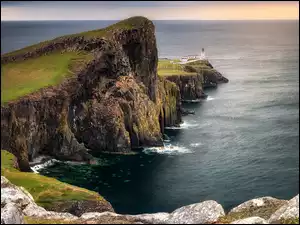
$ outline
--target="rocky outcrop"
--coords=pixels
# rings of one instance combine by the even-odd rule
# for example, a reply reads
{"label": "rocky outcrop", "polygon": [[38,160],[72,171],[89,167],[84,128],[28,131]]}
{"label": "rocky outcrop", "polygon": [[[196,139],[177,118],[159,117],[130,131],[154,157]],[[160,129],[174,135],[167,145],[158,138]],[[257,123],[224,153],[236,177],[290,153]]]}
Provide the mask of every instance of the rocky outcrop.
{"label": "rocky outcrop", "polygon": [[179,87],[181,95],[182,100],[186,101],[187,100],[205,99],[208,96],[204,93],[203,88],[203,77],[200,73],[195,75],[177,75],[167,76],[166,79],[172,82],[173,82]]}
{"label": "rocky outcrop", "polygon": [[258,217],[248,217],[250,218],[240,219],[232,222],[229,224],[268,224],[266,220],[262,218]]}
{"label": "rocky outcrop", "polygon": [[223,76],[222,75],[222,74],[218,72],[218,71],[213,68],[211,69],[203,70],[203,86],[204,90],[206,88],[217,87],[217,84],[223,83],[227,83],[228,81],[228,79]]}
{"label": "rocky outcrop", "polygon": [[[203,88],[215,87],[220,83],[227,83],[229,80],[225,77],[219,72],[214,68],[208,60],[204,60],[203,63],[203,65],[200,66],[202,67],[198,67],[195,64],[194,67],[196,66],[196,70],[202,74],[203,76]],[[191,64],[192,66],[193,64],[193,63]],[[204,67],[203,66],[204,64]]]}
{"label": "rocky outcrop", "polygon": [[1,224],[24,224],[24,217],[23,217],[21,209],[16,206],[16,205],[9,203],[10,204],[6,204],[3,208],[1,204]]}
{"label": "rocky outcrop", "polygon": [[223,207],[215,201],[209,200],[210,201],[205,201],[201,203],[198,203],[182,207],[178,209],[171,213],[169,218],[167,221],[168,224],[199,224],[212,223],[217,221],[220,217],[225,215],[225,213]]}
{"label": "rocky outcrop", "polygon": [[216,87],[220,83],[227,83],[228,79],[226,78],[219,72],[215,69],[213,67],[208,60],[197,60],[199,61],[188,62],[183,65],[183,71],[188,73],[186,74],[178,75],[169,75],[165,78],[170,81],[175,83],[179,88],[181,96],[183,102],[187,102],[195,100],[204,99],[208,97],[204,92],[204,88]]}
{"label": "rocky outcrop", "polygon": [[[47,42],[39,47],[24,53],[10,54],[1,58],[2,63],[27,59],[55,51],[87,51],[93,53],[93,59],[81,68],[77,69],[76,74],[71,78],[66,79],[60,84],[54,87],[44,88],[1,107],[1,148],[12,152],[18,159],[19,166],[22,171],[30,171],[29,162],[41,154],[53,156],[58,159],[67,160],[88,161],[92,162],[93,158],[86,150],[90,149],[92,153],[96,151],[126,153],[137,147],[162,145],[162,131],[165,126],[177,125],[181,122],[180,103],[180,94],[178,88],[168,81],[157,78],[157,52],[154,27],[153,23],[145,18],[131,18],[127,22],[133,27],[125,29],[118,28],[110,30],[109,38],[96,37],[88,38],[83,35],[76,35],[60,38]],[[135,21],[139,21],[139,26],[132,26]]]}
{"label": "rocky outcrop", "polygon": [[[268,221],[270,223],[279,223],[286,220],[297,218],[299,218],[299,193],[298,195],[294,197],[272,214]],[[299,224],[299,221],[298,222]]]}
{"label": "rocky outcrop", "polygon": [[[287,202],[286,200],[282,200],[267,196],[268,197],[263,197],[249,200],[231,209],[229,213],[240,213],[245,211],[249,212],[250,211],[255,212],[253,211],[257,211],[257,213],[256,214],[260,212],[263,213],[269,213],[265,210],[268,209],[274,211],[278,208],[285,204]],[[270,215],[264,215],[268,217]]]}
{"label": "rocky outcrop", "polygon": [[[279,223],[290,223],[289,219],[293,219],[299,223],[299,195],[288,201],[269,218],[265,219],[259,216],[256,210],[253,211],[253,207],[262,207],[267,205],[272,208],[268,211],[274,211],[273,205],[269,202],[273,202],[283,201],[269,197],[264,197],[258,200],[251,200],[235,208],[234,213],[240,213],[233,215],[232,211],[226,215],[221,205],[214,201],[210,200],[181,207],[170,213],[164,212],[149,214],[128,215],[111,212],[88,212],[77,216],[69,213],[55,212],[46,210],[35,203],[31,195],[23,189],[12,184],[5,177],[1,176],[1,223],[9,224],[35,223],[43,222],[44,223],[62,223],[85,224],[89,223],[96,224],[114,224],[118,223],[123,224],[220,224],[224,223],[231,224],[256,224]],[[256,213],[255,216],[250,214]],[[248,210],[248,214],[245,212]]]}

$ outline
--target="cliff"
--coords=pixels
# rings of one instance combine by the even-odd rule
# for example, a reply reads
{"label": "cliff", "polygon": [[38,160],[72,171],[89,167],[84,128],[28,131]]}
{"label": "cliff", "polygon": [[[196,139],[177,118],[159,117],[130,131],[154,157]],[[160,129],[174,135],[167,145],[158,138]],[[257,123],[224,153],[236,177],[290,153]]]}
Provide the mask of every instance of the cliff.
{"label": "cliff", "polygon": [[[18,159],[19,166],[22,171],[29,171],[29,161],[41,154],[51,155],[59,159],[82,160],[89,161],[93,158],[86,150],[96,151],[125,153],[142,146],[162,146],[162,131],[165,126],[175,126],[181,122],[180,105],[180,93],[178,87],[165,79],[157,79],[157,51],[154,24],[144,17],[133,17],[103,29],[60,37],[53,40],[40,43],[2,56],[1,63],[3,70],[1,117],[1,148],[12,152]],[[10,85],[13,79],[19,79],[17,85]]]}
{"label": "cliff", "polygon": [[182,100],[185,101],[196,100],[206,98],[207,96],[204,92],[204,88],[216,87],[221,83],[227,83],[228,79],[226,78],[211,65],[208,60],[198,60],[189,62],[189,61],[183,64],[179,64],[179,60],[161,59],[158,63],[158,75],[165,78],[170,81],[175,83],[179,88]]}

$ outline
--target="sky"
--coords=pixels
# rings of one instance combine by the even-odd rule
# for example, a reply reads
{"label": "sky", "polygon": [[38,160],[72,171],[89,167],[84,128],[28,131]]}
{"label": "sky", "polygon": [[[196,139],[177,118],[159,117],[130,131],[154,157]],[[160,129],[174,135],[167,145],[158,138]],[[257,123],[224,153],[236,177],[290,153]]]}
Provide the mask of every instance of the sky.
{"label": "sky", "polygon": [[299,20],[299,1],[205,1],[72,1],[1,1],[1,21],[14,20],[20,21],[23,20],[118,20],[127,18],[133,16],[144,16],[152,20]]}

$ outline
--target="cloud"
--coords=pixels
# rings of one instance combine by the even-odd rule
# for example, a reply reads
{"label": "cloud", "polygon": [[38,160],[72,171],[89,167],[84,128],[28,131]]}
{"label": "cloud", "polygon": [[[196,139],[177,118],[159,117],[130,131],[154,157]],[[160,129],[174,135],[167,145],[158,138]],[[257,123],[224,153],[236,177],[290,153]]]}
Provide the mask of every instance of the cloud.
{"label": "cloud", "polygon": [[104,20],[116,20],[123,19],[130,16],[141,15],[148,17],[153,20],[166,19],[205,19],[271,19],[299,19],[299,2],[263,2],[241,1],[150,1],[101,1],[97,2],[89,1],[76,1],[72,2],[64,1],[14,1],[1,1],[1,20]]}

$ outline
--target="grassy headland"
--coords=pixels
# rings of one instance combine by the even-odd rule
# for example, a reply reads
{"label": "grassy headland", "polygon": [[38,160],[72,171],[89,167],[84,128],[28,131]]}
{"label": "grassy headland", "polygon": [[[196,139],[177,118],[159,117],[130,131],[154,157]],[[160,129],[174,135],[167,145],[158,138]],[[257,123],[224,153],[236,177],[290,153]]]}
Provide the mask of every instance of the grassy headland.
{"label": "grassy headland", "polygon": [[41,88],[49,86],[58,84],[66,77],[72,76],[73,72],[72,68],[79,67],[83,65],[88,62],[92,55],[85,54],[78,52],[66,52],[64,53],[56,52],[51,54],[42,56],[35,58],[31,58],[23,61],[15,62],[8,63],[1,66],[1,75],[2,73],[1,82],[1,105],[5,103],[31,93]]}
{"label": "grassy headland", "polygon": [[[1,86],[2,93],[1,94],[1,105],[17,99],[22,96],[32,93],[42,88],[55,85],[61,83],[64,78],[71,76],[74,72],[71,68],[76,68],[77,69],[85,63],[92,59],[92,55],[86,52],[81,52],[71,51],[62,53],[61,51],[53,51],[38,57],[30,58],[20,61],[5,63],[1,64],[1,77],[2,81]],[[37,50],[67,38],[82,37],[86,39],[108,37],[113,31],[135,29],[142,26],[148,20],[143,17],[131,17],[131,18],[124,20],[102,29],[93,30],[80,33],[62,36],[54,39],[45,41],[2,55],[1,58],[6,57],[13,57]]]}
{"label": "grassy headland", "polygon": [[46,208],[51,208],[56,205],[61,203],[65,203],[69,201],[79,200],[98,201],[107,201],[102,197],[98,193],[81,188],[61,182],[53,178],[46,177],[41,175],[29,172],[20,172],[18,169],[14,168],[15,156],[5,150],[1,150],[1,175],[5,176],[10,182],[18,186],[24,187],[33,197],[36,203],[41,206]]}
{"label": "grassy headland", "polygon": [[[163,76],[182,75],[196,75],[196,74],[206,70],[214,70],[209,66],[209,62],[206,60],[200,60],[189,62],[190,61],[189,59],[187,63],[183,64],[179,64],[180,60],[178,59],[170,60],[172,59],[160,59],[159,58],[157,72],[158,70],[158,75]],[[189,66],[193,68],[194,68],[196,72],[189,72],[188,68],[187,67]]]}

